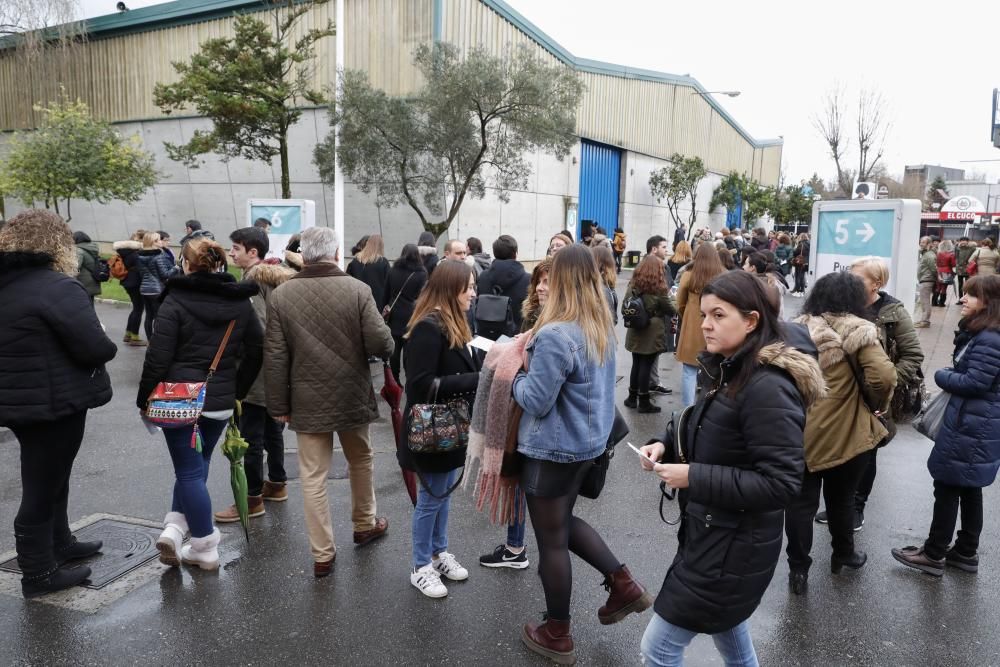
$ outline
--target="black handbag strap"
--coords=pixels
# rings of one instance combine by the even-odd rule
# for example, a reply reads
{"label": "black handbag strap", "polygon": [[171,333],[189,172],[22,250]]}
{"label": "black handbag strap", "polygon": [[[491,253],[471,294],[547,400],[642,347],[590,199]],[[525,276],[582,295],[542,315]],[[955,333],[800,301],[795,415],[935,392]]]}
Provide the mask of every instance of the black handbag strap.
{"label": "black handbag strap", "polygon": [[876,405],[874,408],[869,401],[869,399],[864,390],[865,385],[863,376],[857,360],[853,355],[845,353],[845,357],[851,368],[863,402],[870,411],[875,415],[879,411]]}
{"label": "black handbag strap", "polygon": [[413,276],[415,272],[411,272],[407,277],[404,282],[396,296],[393,300],[392,304],[389,306],[387,315],[391,313],[394,307],[399,299],[402,295],[403,291],[410,280]]}
{"label": "black handbag strap", "polygon": [[442,500],[448,497],[456,490],[463,480],[465,472],[465,468],[463,467],[462,472],[454,484],[442,495],[435,494],[429,487],[422,475],[415,460],[411,456],[411,461],[414,468],[414,471],[423,489],[430,495],[438,500]]}

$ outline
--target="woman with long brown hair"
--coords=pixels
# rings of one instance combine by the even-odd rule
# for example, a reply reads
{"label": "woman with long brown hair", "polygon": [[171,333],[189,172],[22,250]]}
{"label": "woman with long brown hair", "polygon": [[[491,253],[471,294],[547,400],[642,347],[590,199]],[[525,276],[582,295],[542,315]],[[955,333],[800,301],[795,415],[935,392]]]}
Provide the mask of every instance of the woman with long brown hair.
{"label": "woman with long brown hair", "polygon": [[[1000,466],[1000,436],[995,425],[1000,418],[1000,391],[997,380],[1000,375],[1000,276],[991,274],[971,277],[965,285],[965,293],[960,301],[962,318],[954,341],[953,367],[940,369],[935,374],[935,384],[950,395],[927,465],[933,481],[935,501],[928,536],[923,545],[892,549],[895,560],[907,566],[935,576],[942,576],[946,565],[968,572],[978,572],[978,547],[983,525],[983,488],[993,484]],[[962,528],[954,535],[959,514]]]}
{"label": "woman with long brown hair", "polygon": [[[467,401],[471,413],[482,364],[481,356],[468,345],[473,338],[467,315],[476,293],[473,271],[466,263],[454,261],[443,261],[437,264],[417,302],[409,323],[403,360],[406,372],[407,419],[414,404],[445,403],[455,399]],[[457,485],[455,471],[465,464],[466,451],[464,447],[444,453],[416,454],[404,446],[397,450],[401,466],[416,472],[420,482],[412,522],[412,559],[411,584],[428,597],[441,598],[449,592],[441,581],[441,575],[453,581],[468,579],[468,572],[448,550],[447,525],[451,494]]]}
{"label": "woman with long brown hair", "polygon": [[603,246],[594,246],[592,249],[602,281],[606,284],[604,291],[612,316],[613,324],[617,325],[618,321],[618,297],[615,290],[617,282],[617,275],[618,273],[614,257],[610,248]]}
{"label": "woman with long brown hair", "polygon": [[677,297],[677,309],[681,316],[681,324],[677,347],[676,358],[683,364],[682,377],[682,404],[686,406],[694,405],[697,384],[698,364],[698,355],[705,350],[705,341],[701,331],[700,298],[704,287],[715,277],[725,272],[716,249],[712,243],[704,243],[699,245],[691,265],[681,277]]}
{"label": "woman with long brown hair", "polygon": [[518,427],[518,450],[523,458],[521,481],[539,550],[539,572],[545,595],[547,612],[543,622],[524,625],[521,640],[533,651],[563,664],[571,664],[575,659],[570,626],[570,599],[572,588],[570,550],[602,574],[611,596],[597,614],[602,624],[612,624],[649,607],[653,601],[590,525],[572,513],[580,487],[594,460],[605,451],[614,420],[615,340],[600,275],[590,250],[577,244],[561,249],[553,259],[548,299],[527,343],[527,370],[519,372],[513,383],[513,396],[524,412]]}
{"label": "woman with long brown hair", "polygon": [[670,299],[661,260],[656,255],[647,255],[634,273],[624,296],[626,302],[635,297],[640,297],[648,319],[648,325],[641,329],[627,328],[625,350],[633,354],[628,396],[624,403],[625,407],[638,409],[639,413],[657,413],[661,408],[652,403],[649,392],[651,371],[658,355],[666,351],[665,320],[676,312]]}
{"label": "woman with long brown hair", "polygon": [[384,256],[384,243],[381,235],[374,234],[367,237],[362,248],[347,266],[346,273],[351,276],[367,284],[371,290],[380,313],[386,305],[386,286],[390,269],[390,264]]}

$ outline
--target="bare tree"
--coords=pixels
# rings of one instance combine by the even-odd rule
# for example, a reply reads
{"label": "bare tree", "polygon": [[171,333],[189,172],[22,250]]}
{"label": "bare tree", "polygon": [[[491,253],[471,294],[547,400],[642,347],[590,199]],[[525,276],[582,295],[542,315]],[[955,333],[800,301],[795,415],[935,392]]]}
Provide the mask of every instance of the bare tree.
{"label": "bare tree", "polygon": [[0,38],[7,37],[12,38],[17,49],[37,52],[46,42],[71,40],[81,34],[83,30],[82,21],[78,20],[82,13],[79,0],[1,0],[0,5]]}
{"label": "bare tree", "polygon": [[836,85],[828,91],[823,101],[823,107],[820,113],[813,117],[812,122],[814,127],[827,145],[837,171],[837,184],[846,193],[850,193],[852,184],[849,174],[845,174],[842,164],[849,146],[849,139],[845,133],[844,122],[847,110],[845,100],[845,94],[842,86]]}
{"label": "bare tree", "polygon": [[859,154],[858,181],[870,181],[876,174],[876,170],[885,150],[885,141],[890,125],[888,118],[886,100],[880,91],[864,88],[859,92],[857,111],[857,138]]}

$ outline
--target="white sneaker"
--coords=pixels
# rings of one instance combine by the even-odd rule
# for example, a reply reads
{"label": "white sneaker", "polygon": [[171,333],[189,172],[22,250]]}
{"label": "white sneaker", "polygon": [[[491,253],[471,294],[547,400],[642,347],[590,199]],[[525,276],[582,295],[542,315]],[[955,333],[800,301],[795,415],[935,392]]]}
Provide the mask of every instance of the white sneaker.
{"label": "white sneaker", "polygon": [[453,581],[462,581],[467,579],[469,575],[469,571],[459,563],[453,554],[446,552],[441,552],[436,559],[432,561],[433,568],[440,574]]}
{"label": "white sneaker", "polygon": [[426,596],[433,598],[441,598],[447,595],[447,589],[441,581],[440,576],[431,564],[429,564],[411,572],[410,578],[411,584],[419,590]]}

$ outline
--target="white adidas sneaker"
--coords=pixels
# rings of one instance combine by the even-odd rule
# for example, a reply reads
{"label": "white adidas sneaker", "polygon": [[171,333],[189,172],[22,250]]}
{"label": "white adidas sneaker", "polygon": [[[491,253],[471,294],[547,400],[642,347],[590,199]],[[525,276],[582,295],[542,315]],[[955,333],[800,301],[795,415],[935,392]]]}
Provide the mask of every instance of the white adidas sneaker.
{"label": "white adidas sneaker", "polygon": [[431,564],[429,564],[411,572],[410,577],[411,584],[419,590],[425,595],[431,598],[442,598],[446,596],[448,592],[441,580],[440,576]]}

